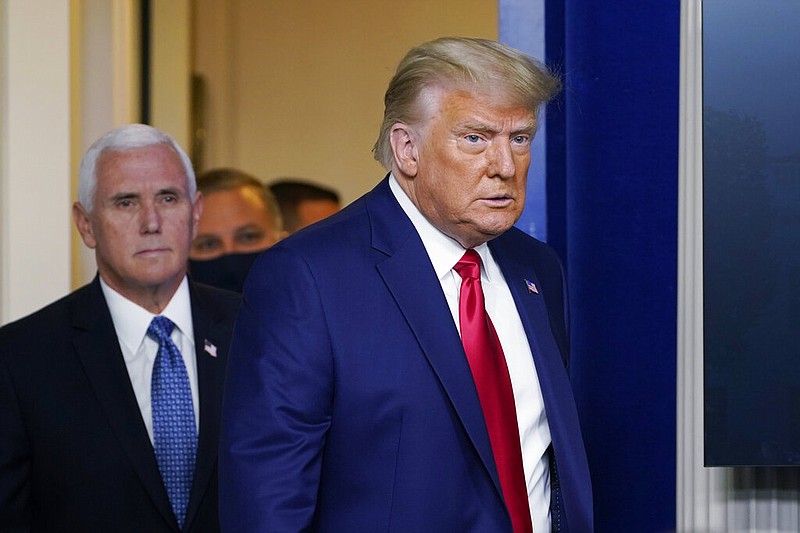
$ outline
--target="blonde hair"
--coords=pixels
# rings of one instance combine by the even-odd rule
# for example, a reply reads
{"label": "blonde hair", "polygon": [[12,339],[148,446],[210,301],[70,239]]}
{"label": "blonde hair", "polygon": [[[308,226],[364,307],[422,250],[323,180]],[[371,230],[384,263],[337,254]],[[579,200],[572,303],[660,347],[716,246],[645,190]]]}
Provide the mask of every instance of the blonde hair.
{"label": "blonde hair", "polygon": [[537,116],[540,107],[554,96],[560,88],[560,81],[543,65],[520,51],[498,42],[484,39],[459,37],[445,37],[422,44],[410,50],[399,64],[384,97],[385,111],[378,138],[373,148],[374,158],[390,170],[393,156],[389,138],[392,126],[398,123],[409,124],[420,118],[422,94],[425,89],[432,86],[451,86],[491,93],[499,92],[511,99],[513,104],[530,109]]}

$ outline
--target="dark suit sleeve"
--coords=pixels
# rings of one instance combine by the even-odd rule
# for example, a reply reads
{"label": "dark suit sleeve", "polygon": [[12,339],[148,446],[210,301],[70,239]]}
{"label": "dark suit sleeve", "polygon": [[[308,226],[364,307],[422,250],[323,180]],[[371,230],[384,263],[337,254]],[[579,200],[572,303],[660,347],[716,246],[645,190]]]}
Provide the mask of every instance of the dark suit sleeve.
{"label": "dark suit sleeve", "polygon": [[332,356],[325,315],[313,275],[303,258],[285,248],[267,250],[254,265],[245,287],[243,304],[234,330],[223,405],[223,422],[220,452],[220,518],[223,531],[300,531],[311,527],[315,511],[324,442],[329,425],[332,400]]}
{"label": "dark suit sleeve", "polygon": [[7,342],[0,336],[0,527],[5,532],[29,531],[31,519],[30,496],[30,481],[31,453],[24,426],[20,407],[6,357]]}

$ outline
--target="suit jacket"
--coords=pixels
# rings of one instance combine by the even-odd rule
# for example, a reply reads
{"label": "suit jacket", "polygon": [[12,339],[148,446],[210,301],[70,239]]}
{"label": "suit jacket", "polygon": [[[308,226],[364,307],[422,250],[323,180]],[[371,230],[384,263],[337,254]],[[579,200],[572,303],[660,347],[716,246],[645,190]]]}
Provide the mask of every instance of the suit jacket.
{"label": "suit jacket", "polygon": [[[220,465],[220,520],[225,531],[436,532],[511,532],[511,522],[504,502],[478,397],[457,329],[421,239],[383,180],[375,189],[338,214],[275,245],[257,259],[245,285],[244,297],[232,344],[224,404]],[[489,244],[506,278],[530,342],[544,398],[558,480],[553,477],[551,504],[554,531],[592,532],[591,484],[575,406],[565,366],[568,341],[565,289],[560,263],[550,248],[514,228]],[[528,290],[525,279],[537,284],[539,295]]]}
{"label": "suit jacket", "polygon": [[[135,397],[99,280],[99,279],[35,313],[0,329],[0,522],[2,531],[71,531],[158,532],[179,531]],[[200,425],[196,468],[184,531],[199,532],[218,531],[217,455],[222,393],[228,347],[239,298],[235,294],[189,282],[198,374]],[[206,338],[218,347],[216,358],[203,350]]]}

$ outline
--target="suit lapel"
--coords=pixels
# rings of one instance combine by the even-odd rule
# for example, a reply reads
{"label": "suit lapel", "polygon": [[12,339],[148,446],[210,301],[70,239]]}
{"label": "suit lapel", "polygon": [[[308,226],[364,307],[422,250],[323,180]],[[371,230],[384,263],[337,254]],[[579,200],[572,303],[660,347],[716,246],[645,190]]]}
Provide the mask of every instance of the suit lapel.
{"label": "suit lapel", "polygon": [[[488,243],[503,273],[516,305],[532,351],[545,403],[545,407],[551,426],[558,423],[563,418],[554,414],[563,412],[563,406],[574,403],[563,357],[557,345],[551,329],[551,321],[545,301],[545,293],[556,292],[561,297],[560,280],[542,279],[534,269],[535,260],[528,257],[526,261],[519,257],[511,239],[502,236]],[[536,292],[529,289],[527,281],[536,285]],[[559,287],[545,286],[549,283],[559,283]]]}
{"label": "suit lapel", "polygon": [[[573,403],[568,376],[562,357],[551,330],[550,319],[545,301],[545,291],[553,291],[555,287],[546,287],[542,283],[552,283],[552,280],[542,280],[532,266],[536,263],[529,257],[527,262],[519,258],[510,240],[501,236],[490,242],[490,247],[503,273],[517,308],[531,348],[552,433],[556,436],[559,432],[557,426],[562,419],[563,406]],[[527,282],[535,284],[537,292],[530,291]]]}
{"label": "suit lapel", "polygon": [[200,505],[208,489],[217,461],[223,387],[228,346],[230,342],[230,328],[224,328],[224,314],[195,285],[190,282],[194,336],[198,374],[198,383],[200,410],[200,428],[195,472],[190,500],[187,511],[186,524],[190,524]]}
{"label": "suit lapel", "polygon": [[[517,307],[532,350],[551,434],[554,460],[557,464],[561,499],[564,508],[562,514],[573,517],[577,524],[591,523],[591,485],[576,407],[563,357],[552,333],[550,318],[545,302],[546,295],[551,294],[551,299],[563,298],[562,280],[540,276],[533,270],[536,260],[531,257],[520,257],[512,235],[504,235],[490,242],[490,246],[506,279]],[[527,288],[526,280],[536,284],[538,295]]]}
{"label": "suit lapel", "polygon": [[388,181],[384,180],[366,199],[372,227],[373,247],[389,256],[377,265],[378,270],[417,339],[424,354],[441,384],[494,485],[502,499],[502,493],[481,408],[467,359],[440,285],[421,240],[416,231],[389,189]]}
{"label": "suit lapel", "polygon": [[99,278],[95,278],[91,285],[86,288],[80,300],[76,301],[73,311],[73,345],[94,391],[120,444],[155,505],[170,523],[176,522],[159,472],[152,446],[133,391],[110,314],[99,284]]}
{"label": "suit lapel", "polygon": [[[518,257],[513,245],[509,240],[502,236],[488,243],[504,276],[515,303],[531,347],[537,367],[546,372],[546,380],[552,371],[567,377],[563,359],[551,331],[550,320],[544,294],[546,290],[551,292],[555,288],[542,286],[550,280],[542,280],[534,269],[535,261],[530,258],[526,261]],[[534,286],[535,290],[529,287],[528,281]],[[559,286],[559,297],[561,292]]]}

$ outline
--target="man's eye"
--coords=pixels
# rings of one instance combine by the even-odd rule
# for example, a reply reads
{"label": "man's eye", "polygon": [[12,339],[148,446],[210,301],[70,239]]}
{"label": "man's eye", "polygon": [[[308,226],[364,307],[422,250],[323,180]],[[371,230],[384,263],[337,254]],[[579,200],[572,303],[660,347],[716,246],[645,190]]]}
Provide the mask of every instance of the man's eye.
{"label": "man's eye", "polygon": [[529,137],[525,135],[519,135],[517,136],[516,136],[512,139],[514,143],[519,144],[527,144],[529,141]]}
{"label": "man's eye", "polygon": [[259,241],[264,237],[263,233],[255,232],[247,232],[249,233],[240,234],[238,237],[238,241],[242,243],[251,243]]}
{"label": "man's eye", "polygon": [[479,135],[475,134],[470,134],[465,137],[468,142],[472,143],[476,143],[480,141],[481,139]]}
{"label": "man's eye", "polygon": [[166,203],[173,203],[177,201],[177,197],[173,195],[166,195],[162,197],[162,200]]}
{"label": "man's eye", "polygon": [[197,251],[210,251],[214,250],[218,248],[219,244],[218,240],[214,239],[202,239],[200,240],[196,240],[191,246]]}
{"label": "man's eye", "polygon": [[116,206],[126,208],[131,206],[133,201],[125,199],[127,200],[121,200],[117,201]]}

